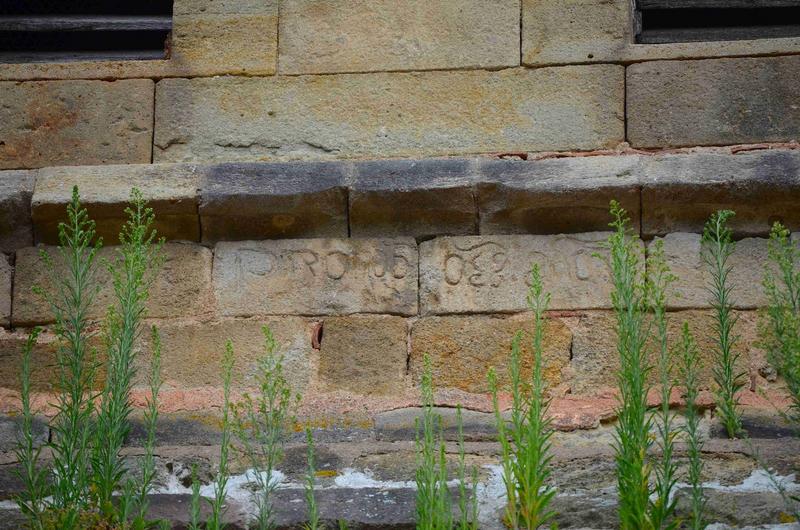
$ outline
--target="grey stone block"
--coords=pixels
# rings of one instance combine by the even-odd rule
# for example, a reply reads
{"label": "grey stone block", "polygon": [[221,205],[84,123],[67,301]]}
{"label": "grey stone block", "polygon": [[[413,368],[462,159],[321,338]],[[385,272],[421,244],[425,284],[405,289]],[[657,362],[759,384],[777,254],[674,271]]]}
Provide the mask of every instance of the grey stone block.
{"label": "grey stone block", "polygon": [[733,58],[706,60],[660,61],[637,63],[628,67],[626,72],[627,138],[633,146],[647,148],[790,141],[800,139],[800,107],[797,103],[797,80],[800,76],[800,56]]}
{"label": "grey stone block", "polygon": [[380,160],[355,163],[356,172],[350,190],[350,223],[351,235],[355,237],[400,236],[423,237],[441,235],[468,235],[477,233],[477,212],[473,186],[476,179],[473,160],[459,158],[454,159],[400,160]]}
{"label": "grey stone block", "polygon": [[[422,419],[423,409],[418,407],[411,407],[384,412],[377,414],[374,419],[374,427],[377,439],[384,441],[400,441],[415,440],[417,436],[417,421]],[[470,441],[496,441],[497,430],[494,414],[467,410],[463,410],[462,415],[464,439]],[[444,435],[446,440],[454,441],[458,439],[458,432],[456,418],[456,409],[436,407],[435,411],[441,418]]]}
{"label": "grey stone block", "polygon": [[594,156],[532,161],[482,160],[479,165],[481,177],[477,193],[480,215],[480,234],[549,234],[586,232],[607,230],[610,219],[609,204],[612,199],[618,200],[628,212],[634,227],[639,227],[640,211],[638,177],[643,160],[638,156]]}
{"label": "grey stone block", "polygon": [[30,246],[33,242],[33,231],[31,219],[31,201],[33,193],[36,175],[36,170],[16,170],[14,171],[0,171],[0,252],[12,252],[19,248]]}
{"label": "grey stone block", "polygon": [[[0,453],[13,451],[16,446],[21,434],[22,420],[20,416],[8,416],[4,415],[0,417]],[[49,431],[47,422],[43,419],[38,417],[34,419],[32,426],[32,432],[35,446],[40,446],[48,441]]]}
{"label": "grey stone block", "polygon": [[208,167],[202,180],[200,212],[203,241],[263,239],[310,237],[347,237],[347,200],[346,181],[349,164],[332,162],[295,162],[291,163],[228,163]]}
{"label": "grey stone block", "polygon": [[641,178],[642,188],[642,231],[645,238],[675,232],[701,232],[708,217],[716,210],[731,209],[737,213],[728,223],[736,236],[755,236],[768,234],[772,223],[777,220],[794,229],[800,228],[800,212],[797,207],[800,197],[800,150],[779,149],[743,153],[734,155],[718,153],[675,154],[653,157],[646,162]]}

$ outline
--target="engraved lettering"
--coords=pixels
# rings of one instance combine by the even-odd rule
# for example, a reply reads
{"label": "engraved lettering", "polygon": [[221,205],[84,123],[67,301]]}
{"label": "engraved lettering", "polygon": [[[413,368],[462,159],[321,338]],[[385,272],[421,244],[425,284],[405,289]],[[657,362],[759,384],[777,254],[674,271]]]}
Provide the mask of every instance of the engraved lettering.
{"label": "engraved lettering", "polygon": [[348,255],[340,251],[332,251],[327,254],[325,258],[325,263],[326,275],[331,279],[338,280],[342,278],[347,271],[347,265]]}
{"label": "engraved lettering", "polygon": [[464,260],[460,255],[454,254],[450,254],[445,257],[444,269],[445,271],[445,281],[449,284],[454,286],[459,284],[463,276],[465,265]]}

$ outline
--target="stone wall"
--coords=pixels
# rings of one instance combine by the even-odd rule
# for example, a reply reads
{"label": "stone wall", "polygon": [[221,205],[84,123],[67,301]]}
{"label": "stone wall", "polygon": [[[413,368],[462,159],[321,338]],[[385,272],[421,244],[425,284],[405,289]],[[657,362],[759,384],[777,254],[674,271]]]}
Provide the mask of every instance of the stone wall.
{"label": "stone wall", "polygon": [[[315,427],[326,477],[321,503],[324,516],[349,519],[358,528],[413,528],[413,444],[422,356],[431,355],[440,409],[453,436],[452,406],[465,405],[470,460],[482,466],[481,528],[497,528],[500,485],[485,373],[493,366],[505,384],[511,337],[532,324],[524,302],[530,263],[539,262],[553,300],[546,324],[546,377],[553,396],[561,526],[615,527],[612,440],[616,356],[608,267],[601,258],[612,198],[625,207],[646,251],[659,238],[679,280],[668,302],[671,337],[685,320],[696,334],[705,364],[703,403],[710,406],[713,319],[699,256],[699,232],[710,213],[723,208],[737,211],[731,223],[738,243],[732,273],[742,370],[750,379],[742,395],[753,444],[722,440],[711,408],[704,418],[713,520],[731,524],[777,523],[786,518],[779,496],[763,483],[754,449],[783,476],[800,470],[797,448],[771,407],[786,398],[758,343],[758,312],[766,303],[760,283],[769,226],[777,220],[800,232],[800,105],[796,80],[800,75],[800,38],[652,45],[633,44],[630,0],[175,0],[171,56],[163,61],[3,64],[0,78],[0,412],[0,502],[13,494],[13,443],[21,346],[32,325],[46,327],[35,348],[34,403],[48,416],[56,376],[53,316],[30,288],[49,285],[38,251],[52,248],[74,184],[108,246],[116,244],[131,186],[139,187],[154,209],[166,259],[148,303],[148,323],[160,327],[164,345],[163,419],[159,434],[159,471],[164,493],[183,494],[189,464],[199,462],[207,482],[219,439],[220,361],[228,337],[236,347],[235,396],[252,389],[263,324],[270,325],[286,358],[286,377],[303,396],[297,421]],[[293,485],[302,475],[304,448],[296,443],[281,468]],[[303,517],[290,487],[279,520],[288,527]],[[174,498],[154,498],[154,511],[181,521]],[[90,310],[99,319],[112,295],[106,284]],[[141,426],[137,425],[128,448],[132,457],[141,452]],[[138,379],[133,402],[143,407],[146,385]],[[151,346],[141,339],[139,363],[146,365]],[[358,499],[351,513],[342,507],[344,498]]]}

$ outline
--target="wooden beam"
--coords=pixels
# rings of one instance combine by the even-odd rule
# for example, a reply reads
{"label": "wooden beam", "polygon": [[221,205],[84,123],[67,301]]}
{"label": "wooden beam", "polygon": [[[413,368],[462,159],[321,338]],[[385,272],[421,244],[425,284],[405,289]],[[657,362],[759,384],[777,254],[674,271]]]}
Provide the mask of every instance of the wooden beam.
{"label": "wooden beam", "polygon": [[775,38],[800,37],[800,24],[796,25],[780,26],[730,27],[682,28],[645,29],[637,37],[637,43],[646,44],[660,44],[684,42],[722,41],[749,40]]}
{"label": "wooden beam", "polygon": [[800,7],[800,0],[637,0],[637,5],[641,10],[660,9],[686,9],[690,8],[695,9],[754,8]]}
{"label": "wooden beam", "polygon": [[172,27],[172,18],[168,16],[82,16],[0,16],[0,31],[53,32],[84,31],[170,31]]}
{"label": "wooden beam", "polygon": [[166,53],[162,50],[124,50],[120,51],[60,52],[40,51],[0,52],[0,64],[64,62],[79,62],[84,61],[88,62],[107,61],[152,60],[166,60]]}

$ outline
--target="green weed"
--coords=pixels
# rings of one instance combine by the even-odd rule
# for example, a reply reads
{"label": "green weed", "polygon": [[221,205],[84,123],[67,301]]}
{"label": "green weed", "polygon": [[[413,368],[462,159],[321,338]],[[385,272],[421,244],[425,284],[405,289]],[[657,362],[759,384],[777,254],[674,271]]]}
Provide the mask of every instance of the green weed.
{"label": "green weed", "polygon": [[699,430],[701,417],[697,401],[699,394],[699,377],[700,359],[695,341],[689,329],[688,324],[684,323],[679,347],[680,357],[682,362],[681,374],[685,388],[685,432],[689,464],[688,477],[691,489],[690,493],[691,509],[687,523],[690,530],[701,530],[705,528],[704,515],[706,500],[702,486],[701,478],[703,469],[703,463],[701,458],[703,443]]}

